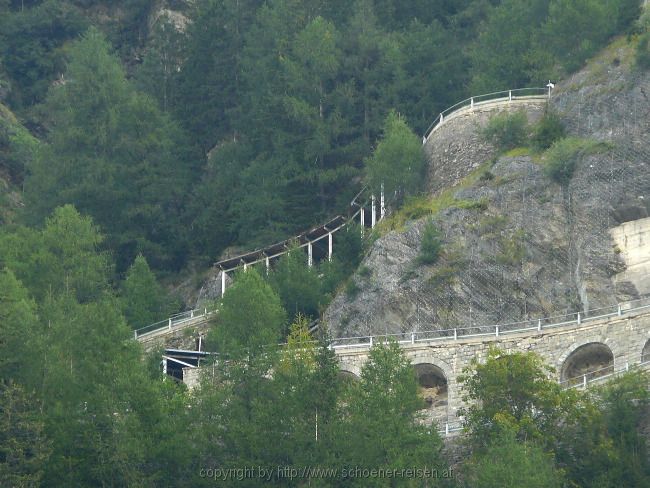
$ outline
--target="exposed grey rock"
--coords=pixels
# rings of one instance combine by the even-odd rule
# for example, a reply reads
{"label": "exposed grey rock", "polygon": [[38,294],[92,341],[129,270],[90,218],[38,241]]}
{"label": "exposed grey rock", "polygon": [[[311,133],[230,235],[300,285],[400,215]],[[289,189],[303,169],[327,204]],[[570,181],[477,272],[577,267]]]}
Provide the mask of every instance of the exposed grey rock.
{"label": "exposed grey rock", "polygon": [[[438,262],[430,267],[416,264],[425,219],[409,223],[403,231],[392,231],[376,240],[353,279],[359,290],[355,297],[341,292],[323,315],[334,336],[348,336],[485,326],[602,307],[638,297],[640,293],[630,281],[617,282],[616,276],[626,267],[607,231],[621,223],[650,215],[650,152],[644,146],[650,138],[650,74],[634,74],[622,63],[598,81],[588,72],[577,74],[569,83],[559,84],[551,103],[559,111],[571,135],[607,142],[611,148],[581,158],[570,184],[565,189],[548,179],[537,156],[500,157],[490,169],[488,175],[471,186],[456,188],[455,199],[483,204],[481,209],[447,208],[435,216],[443,239],[443,252]],[[430,159],[428,190],[433,194],[462,181],[470,172],[495,156],[492,148],[481,141],[477,130],[488,119],[486,114],[451,119],[427,141],[426,149]],[[536,105],[529,118],[537,118],[543,109]]]}
{"label": "exposed grey rock", "polygon": [[[222,278],[221,277],[222,271],[212,268],[209,273],[209,274],[204,283],[199,291],[196,303],[195,308],[199,309],[210,306],[221,297]],[[226,276],[226,287],[230,286],[232,279],[227,273]]]}

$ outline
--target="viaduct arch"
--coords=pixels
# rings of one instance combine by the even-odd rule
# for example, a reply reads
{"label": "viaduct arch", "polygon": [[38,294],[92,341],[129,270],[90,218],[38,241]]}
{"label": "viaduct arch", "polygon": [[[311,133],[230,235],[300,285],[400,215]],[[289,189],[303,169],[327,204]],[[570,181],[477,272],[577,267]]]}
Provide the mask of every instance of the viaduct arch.
{"label": "viaduct arch", "polygon": [[[446,338],[442,340],[403,341],[400,346],[413,365],[420,384],[425,390],[425,396],[432,396],[428,414],[439,422],[453,424],[459,421],[457,411],[462,405],[462,389],[457,379],[473,358],[484,361],[490,348],[495,346],[507,352],[530,351],[538,354],[555,369],[554,378],[566,387],[578,386],[633,367],[650,367],[650,299],[647,304],[632,309],[623,314],[591,320],[549,326],[538,331],[526,331],[490,336]],[[335,349],[342,370],[360,372],[368,358],[370,345]],[[442,394],[438,399],[430,393]]]}

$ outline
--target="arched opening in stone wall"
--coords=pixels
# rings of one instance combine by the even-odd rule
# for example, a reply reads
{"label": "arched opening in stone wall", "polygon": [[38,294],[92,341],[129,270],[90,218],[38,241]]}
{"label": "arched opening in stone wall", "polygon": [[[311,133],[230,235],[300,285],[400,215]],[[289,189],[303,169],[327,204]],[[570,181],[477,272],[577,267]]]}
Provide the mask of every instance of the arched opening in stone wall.
{"label": "arched opening in stone wall", "polygon": [[611,349],[605,344],[597,342],[593,342],[581,346],[575,349],[567,358],[562,365],[561,374],[561,382],[567,382],[569,385],[582,383],[585,379],[588,381],[612,373],[614,365],[614,358]]}
{"label": "arched opening in stone wall", "polygon": [[649,338],[646,342],[642,351],[641,358],[641,363],[650,362],[650,340]]}
{"label": "arched opening in stone wall", "polygon": [[347,383],[355,381],[358,381],[359,379],[358,375],[350,371],[346,370],[339,370],[338,375],[339,380],[343,382]]}
{"label": "arched opening in stone wall", "polygon": [[424,406],[423,410],[426,410],[427,416],[433,419],[446,419],[448,411],[448,381],[442,369],[434,364],[427,363],[414,364],[414,368],[418,383],[420,387],[419,393],[424,402]]}

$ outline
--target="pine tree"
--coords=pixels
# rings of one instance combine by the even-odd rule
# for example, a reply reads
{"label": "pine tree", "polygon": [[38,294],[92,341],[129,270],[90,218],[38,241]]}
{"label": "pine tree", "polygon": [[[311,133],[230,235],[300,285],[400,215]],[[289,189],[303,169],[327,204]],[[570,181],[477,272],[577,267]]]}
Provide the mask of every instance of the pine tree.
{"label": "pine tree", "polygon": [[38,486],[42,483],[44,469],[51,451],[50,443],[45,435],[42,417],[39,413],[38,402],[33,396],[27,394],[22,386],[16,383],[0,380],[0,485],[9,487]]}
{"label": "pine tree", "polygon": [[281,299],[284,309],[293,317],[300,315],[313,319],[318,317],[322,303],[321,284],[316,268],[307,266],[307,258],[303,250],[299,248],[294,248],[278,260],[269,274],[268,281]]}
{"label": "pine tree", "polygon": [[424,169],[424,154],[421,141],[411,130],[404,119],[392,110],[386,118],[382,137],[371,157],[364,159],[367,185],[377,194],[383,184],[384,191],[389,197],[394,194],[402,195],[415,193],[420,187],[422,180],[422,173]]}
{"label": "pine tree", "polygon": [[40,222],[57,206],[72,202],[81,212],[91,215],[107,234],[108,245],[116,251],[118,271],[123,271],[139,252],[146,254],[155,265],[177,265],[184,242],[178,230],[180,212],[191,167],[186,160],[180,165],[176,159],[182,154],[178,148],[183,146],[181,133],[167,117],[161,114],[149,98],[134,91],[118,61],[110,52],[109,45],[98,31],[91,28],[71,49],[65,84],[52,88],[48,97],[47,108],[52,114],[52,129],[48,137],[50,143],[43,146],[26,182],[26,195],[31,222]]}
{"label": "pine tree", "polygon": [[124,314],[128,324],[133,328],[143,327],[165,318],[174,309],[174,304],[158,282],[155,275],[150,269],[145,257],[139,254],[129,269],[121,288],[121,294],[124,310]]}
{"label": "pine tree", "polygon": [[[396,342],[390,341],[386,344],[378,344],[371,349],[368,361],[364,364],[359,383],[352,385],[347,402],[349,413],[346,427],[348,432],[355,432],[354,436],[350,437],[346,458],[352,467],[401,469],[410,466],[427,466],[432,468],[441,467],[440,451],[442,442],[433,426],[425,426],[419,420],[418,411],[422,406],[422,401],[416,392],[418,388],[413,368]],[[358,480],[353,486],[363,486],[364,480]],[[412,480],[405,480],[403,484],[407,485]]]}
{"label": "pine tree", "polygon": [[43,352],[43,339],[42,332],[39,328],[35,302],[30,298],[28,292],[16,278],[11,270],[5,269],[0,272],[0,378],[16,381],[25,384],[36,385],[39,377],[39,361],[32,358],[38,358]]}
{"label": "pine tree", "polygon": [[231,357],[251,357],[261,354],[266,346],[272,346],[279,343],[282,338],[282,333],[286,323],[286,313],[282,307],[280,299],[270,286],[266,283],[256,270],[250,269],[237,275],[234,282],[226,291],[219,307],[219,312],[208,339],[216,345],[218,351],[226,354]]}

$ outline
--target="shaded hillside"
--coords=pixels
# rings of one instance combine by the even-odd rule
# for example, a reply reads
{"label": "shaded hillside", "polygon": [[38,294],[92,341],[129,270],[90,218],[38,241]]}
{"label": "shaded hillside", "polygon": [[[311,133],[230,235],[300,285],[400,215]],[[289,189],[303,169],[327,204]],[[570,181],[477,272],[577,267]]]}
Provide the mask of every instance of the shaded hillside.
{"label": "shaded hillside", "polygon": [[[631,66],[631,47],[620,40],[570,79],[557,85],[550,106],[558,111],[569,135],[582,138],[592,149],[579,154],[575,172],[565,186],[552,181],[545,171],[546,155],[532,155],[528,149],[516,150],[489,160],[490,148],[477,155],[475,148],[465,145],[468,132],[476,134],[480,127],[476,119],[450,120],[448,129],[437,134],[427,143],[457,147],[453,155],[444,161],[444,150],[430,164],[434,167],[444,163],[451,174],[455,163],[460,177],[479,166],[455,188],[407,204],[403,213],[423,217],[400,227],[400,214],[384,225],[384,234],[377,239],[354,279],[358,294],[340,293],[324,315],[334,335],[359,335],[503,323],[534,317],[596,308],[639,296],[633,283],[617,281],[616,275],[626,267],[607,231],[618,224],[649,216],[650,172],[646,142],[650,137],[649,112],[650,74],[636,72]],[[429,213],[441,233],[442,254],[434,265],[419,265],[417,259]],[[434,179],[428,185],[434,189],[439,186]]]}
{"label": "shaded hillside", "polygon": [[10,110],[0,103],[0,223],[5,224],[13,222],[16,210],[22,206],[22,197],[19,189],[23,182],[25,167],[32,158],[36,149],[38,142],[18,121]]}

